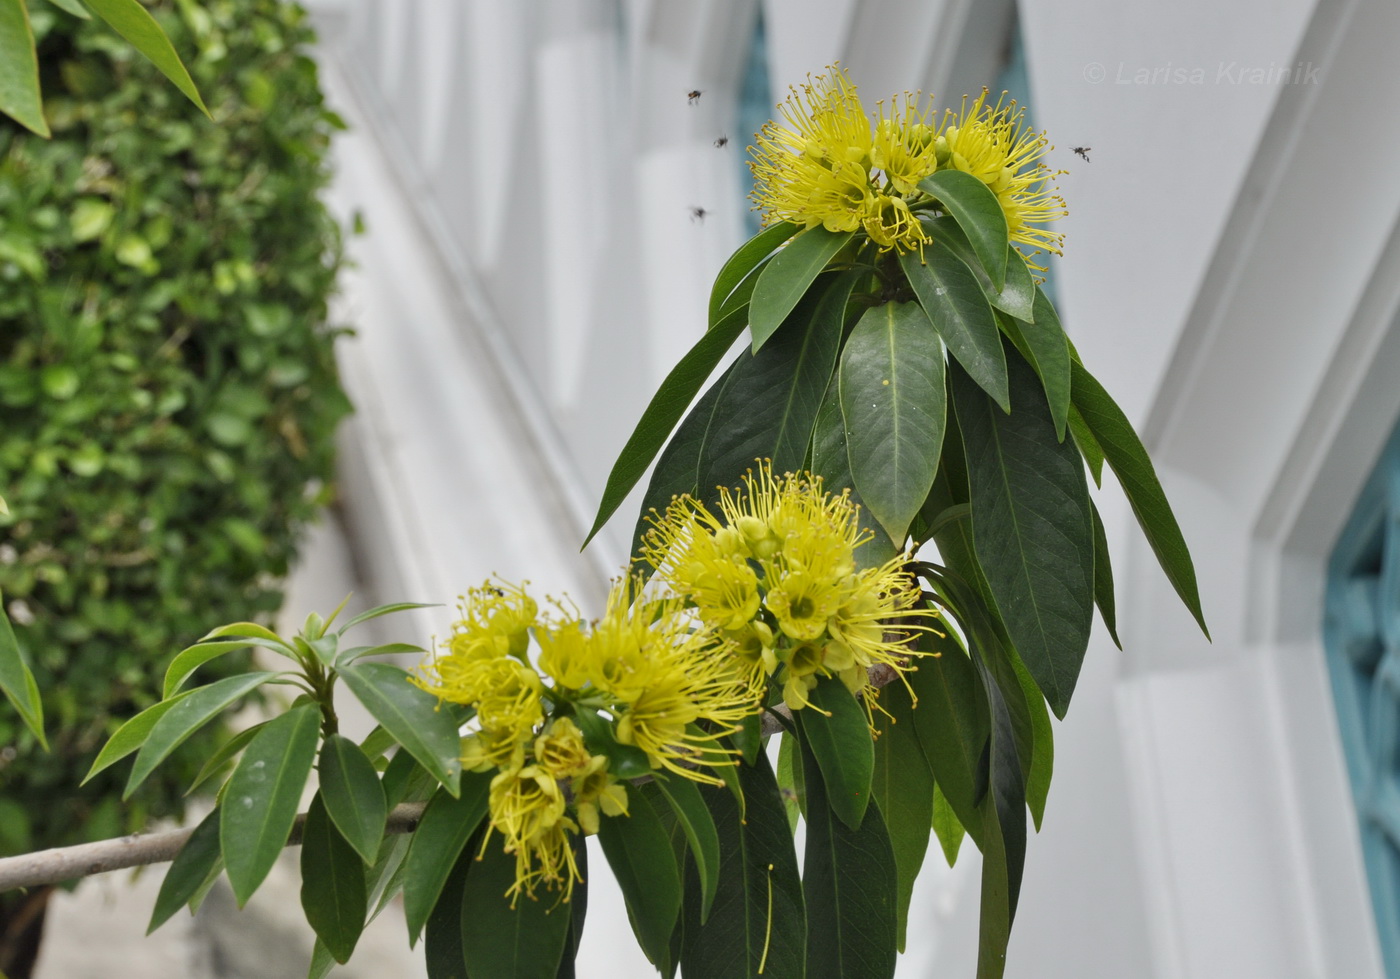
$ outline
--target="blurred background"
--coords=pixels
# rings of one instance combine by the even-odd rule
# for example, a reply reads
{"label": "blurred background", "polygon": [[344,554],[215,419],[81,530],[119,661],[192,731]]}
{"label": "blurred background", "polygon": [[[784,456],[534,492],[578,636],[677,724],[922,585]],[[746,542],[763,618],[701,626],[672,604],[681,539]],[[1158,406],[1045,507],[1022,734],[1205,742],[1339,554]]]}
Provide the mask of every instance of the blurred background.
{"label": "blurred background", "polygon": [[[1158,569],[1109,475],[1098,501],[1112,545],[1124,652],[1096,635],[1068,718],[1057,730],[1058,765],[1043,828],[1031,844],[1006,975],[1019,978],[1239,979],[1400,977],[1400,323],[1400,129],[1390,121],[1400,95],[1400,5],[1388,0],[1183,0],[1173,4],[1087,0],[315,0],[321,86],[349,128],[334,141],[330,210],[352,234],[331,321],[354,328],[336,347],[343,385],[356,410],[338,429],[334,501],[305,542],[283,611],[292,623],[354,591],[356,606],[402,600],[446,602],[492,573],[568,594],[592,612],[624,560],[636,506],[629,503],[586,551],[578,553],[612,462],[661,378],[702,333],[710,282],[727,255],[754,230],[744,147],[790,86],[840,60],[867,101],[918,88],[949,106],[984,87],[1011,92],[1049,134],[1070,214],[1050,280],[1071,339],[1144,436],[1195,556],[1213,644],[1202,639]],[[141,939],[159,873],[95,881],[51,904],[42,979],[145,974],[236,976],[303,975],[311,939],[295,931],[296,875],[290,868],[240,916],[217,904]],[[916,895],[902,977],[974,975],[979,863],[970,846],[951,869],[931,850]],[[604,873],[594,876],[580,976],[650,976]],[[401,928],[384,916],[343,974],[416,975]],[[382,621],[384,638],[425,643],[451,620],[448,607]]]}

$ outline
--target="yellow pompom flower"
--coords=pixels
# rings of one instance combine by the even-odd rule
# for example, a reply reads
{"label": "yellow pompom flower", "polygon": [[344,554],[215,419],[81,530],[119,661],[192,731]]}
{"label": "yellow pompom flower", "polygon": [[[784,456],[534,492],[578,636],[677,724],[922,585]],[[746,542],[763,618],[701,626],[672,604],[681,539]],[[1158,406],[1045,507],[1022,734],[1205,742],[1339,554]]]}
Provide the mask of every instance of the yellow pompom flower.
{"label": "yellow pompom flower", "polygon": [[566,814],[567,804],[557,780],[538,766],[532,765],[520,769],[503,771],[492,780],[488,794],[489,826],[481,847],[484,853],[494,830],[502,835],[504,851],[516,857],[516,880],[507,893],[513,904],[522,892],[533,898],[537,883],[562,891],[561,900],[567,902],[571,897],[574,883],[580,879],[570,835],[579,828]]}
{"label": "yellow pompom flower", "polygon": [[947,166],[976,176],[994,192],[1002,206],[1013,243],[1060,254],[1064,235],[1043,226],[1067,215],[1065,202],[1049,184],[1058,173],[1049,171],[1042,160],[1050,148],[1046,134],[1033,132],[1024,122],[1025,109],[1003,95],[995,105],[987,105],[987,89],[969,104],[965,98],[959,113],[946,112],[934,145]]}
{"label": "yellow pompom flower", "polygon": [[585,834],[594,835],[599,831],[599,813],[614,817],[628,815],[628,803],[626,786],[620,782],[608,771],[609,763],[607,757],[593,756],[586,768],[572,779],[571,788],[580,826]]}

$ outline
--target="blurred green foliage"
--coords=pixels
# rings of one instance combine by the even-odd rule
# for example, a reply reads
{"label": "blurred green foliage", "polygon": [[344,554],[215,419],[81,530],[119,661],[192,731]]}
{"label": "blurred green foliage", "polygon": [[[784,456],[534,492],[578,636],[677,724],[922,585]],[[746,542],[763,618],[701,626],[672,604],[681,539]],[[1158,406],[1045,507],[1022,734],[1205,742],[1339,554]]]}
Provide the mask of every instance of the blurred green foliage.
{"label": "blurred green foliage", "polygon": [[0,118],[0,490],[11,510],[0,518],[0,585],[43,692],[52,754],[43,754],[13,711],[0,712],[0,854],[110,836],[182,810],[194,758],[208,756],[214,731],[119,808],[122,777],[113,769],[77,788],[99,747],[121,722],[160,698],[160,676],[172,655],[219,621],[268,617],[282,602],[280,587],[302,529],[330,495],[333,427],[350,409],[336,376],[326,307],[341,259],[339,231],[317,196],[327,182],[326,152],[339,119],[322,104],[304,11],[276,0],[216,0],[198,5],[180,0],[150,7],[187,61],[216,121],[210,122],[142,56],[104,26],[64,15],[45,3],[30,5],[53,140],[41,140]]}

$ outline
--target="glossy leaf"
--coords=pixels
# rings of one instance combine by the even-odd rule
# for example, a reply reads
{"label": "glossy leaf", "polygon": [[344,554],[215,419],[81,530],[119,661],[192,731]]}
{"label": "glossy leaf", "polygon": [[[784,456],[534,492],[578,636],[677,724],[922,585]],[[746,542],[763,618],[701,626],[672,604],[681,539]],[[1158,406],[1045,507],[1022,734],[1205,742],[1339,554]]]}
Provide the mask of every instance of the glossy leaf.
{"label": "glossy leaf", "polygon": [[774,777],[765,754],[760,754],[754,766],[740,766],[739,779],[747,805],[747,816],[742,816],[731,792],[702,786],[701,791],[713,816],[720,836],[720,884],[709,919],[701,924],[699,914],[698,883],[688,871],[680,960],[682,974],[689,979],[749,979],[758,974],[770,979],[801,979],[806,975],[804,903],[792,838]]}
{"label": "glossy leaf", "polygon": [[938,840],[948,866],[951,867],[955,865],[962,841],[966,833],[961,821],[939,786],[935,781],[932,809],[932,830]]}
{"label": "glossy leaf", "polygon": [[618,741],[612,723],[594,711],[586,708],[576,712],[574,718],[592,754],[601,754],[609,759],[609,772],[620,780],[651,775],[650,757],[641,749],[633,745],[624,744]]}
{"label": "glossy leaf", "polygon": [[[825,779],[813,754],[805,743],[802,751],[805,779],[809,794],[806,844],[802,880],[807,919],[807,958],[814,974],[835,979],[880,979],[894,976],[897,956],[898,886],[894,851],[879,807],[872,807],[857,828],[836,817],[826,795]],[[803,729],[812,725],[812,711],[802,711],[799,723]]]}
{"label": "glossy leaf", "polygon": [[365,926],[367,903],[365,863],[355,849],[339,831],[327,812],[321,793],[317,793],[309,807],[304,827],[300,858],[302,883],[301,902],[307,921],[335,960],[343,964],[349,959]]}
{"label": "glossy leaf", "polygon": [[575,884],[569,907],[570,924],[556,979],[576,979],[575,962],[583,935],[586,919],[589,875],[588,864],[588,848],[581,837],[575,836],[572,841],[575,860],[582,879]]}
{"label": "glossy leaf", "polygon": [[1070,355],[1067,342],[1053,307],[1043,293],[1036,291],[1036,323],[1019,323],[1005,315],[998,318],[1002,330],[1039,376],[1059,441],[1064,439],[1071,399]]}
{"label": "glossy leaf", "polygon": [[652,782],[670,807],[686,838],[699,880],[701,897],[700,918],[702,923],[708,918],[719,883],[720,847],[718,834],[713,819],[696,782],[685,778],[657,775]]}
{"label": "glossy leaf", "polygon": [[952,169],[940,170],[920,182],[919,188],[937,199],[961,227],[994,287],[1000,291],[1006,283],[1009,246],[1009,231],[1005,215],[995,194],[978,177]]}
{"label": "glossy leaf", "polygon": [[449,873],[486,816],[490,781],[495,772],[480,773],[468,772],[463,775],[461,795],[455,798],[441,788],[432,796],[413,836],[405,862],[404,909],[411,945],[416,942],[420,931],[429,919],[446,885]]}
{"label": "glossy leaf", "polygon": [[851,332],[841,357],[839,388],[852,478],[862,500],[897,545],[904,542],[910,522],[927,496],[936,473],[947,415],[942,348],[917,303],[888,303],[867,312]]}
{"label": "glossy leaf", "polygon": [[990,736],[990,716],[986,696],[973,663],[955,636],[937,636],[929,633],[922,648],[931,655],[919,657],[917,670],[907,676],[920,703],[912,718],[915,731],[938,786],[963,825],[972,828],[977,837],[981,821],[976,809],[986,792],[986,775],[982,765]]}
{"label": "glossy leaf", "polygon": [[880,704],[892,717],[881,717],[882,733],[874,742],[875,762],[872,793],[888,832],[897,878],[898,949],[905,950],[908,917],[914,882],[924,861],[934,818],[935,781],[916,729],[914,705],[903,683],[891,683],[880,691]]}
{"label": "glossy leaf", "polygon": [[183,650],[171,661],[164,678],[162,698],[169,699],[183,684],[186,679],[201,665],[230,652],[247,648],[249,644],[241,640],[199,642]]}
{"label": "glossy leaf", "polygon": [[602,816],[598,833],[599,840],[624,897],[638,943],[650,961],[659,965],[668,957],[670,940],[681,906],[681,879],[668,836],[659,818],[643,794],[631,793],[628,816]]}
{"label": "glossy leaf", "polygon": [[1083,458],[1095,485],[1102,488],[1102,471],[1104,456],[1102,448],[1078,410],[1072,403],[1068,413],[1068,426],[1075,443]]}
{"label": "glossy leaf", "polygon": [[988,676],[985,684],[991,704],[992,728],[989,756],[989,790],[981,806],[983,819],[981,840],[983,856],[979,950],[978,979],[1001,979],[1004,973],[1007,944],[1018,901],[1026,844],[1024,777],[1020,767],[1011,718],[997,686]]}
{"label": "glossy leaf", "polygon": [[594,523],[583,543],[585,547],[605,524],[631,491],[658,453],[701,387],[742,331],[747,321],[747,312],[740,308],[716,322],[669,373],[648,405],[614,464],[608,478]]}
{"label": "glossy leaf", "polygon": [[1029,715],[1032,733],[1032,752],[1028,768],[1025,772],[1025,799],[1038,833],[1041,827],[1053,773],[1054,752],[1052,724],[1045,700],[1022,662],[1017,659],[1013,663]]}
{"label": "glossy leaf", "polygon": [[1116,630],[1116,617],[1113,575],[1107,539],[1101,516],[1091,500],[1091,513],[1093,518],[1095,567],[1094,580],[1095,602],[1105,626],[1117,649],[1122,650],[1122,645]]}
{"label": "glossy leaf", "polygon": [[1088,492],[1080,459],[1073,446],[1058,442],[1047,408],[1038,393],[1033,371],[1018,355],[1010,359],[1013,405],[1010,415],[1002,414],[962,371],[954,368],[951,386],[968,467],[973,541],[977,558],[1011,640],[1058,717],[1065,716],[1087,645],[1093,608],[1093,535]]}
{"label": "glossy leaf", "polygon": [[1073,402],[1104,453],[1105,458],[1117,477],[1159,563],[1179,596],[1209,639],[1209,632],[1204,620],[1194,568],[1188,548],[1148,455],[1125,415],[1096,379],[1077,361],[1072,368],[1072,388]]}
{"label": "glossy leaf", "polygon": [[268,722],[264,721],[239,731],[225,742],[206,760],[185,794],[191,795],[208,780],[220,772],[257,734]]}
{"label": "glossy leaf", "polygon": [[900,263],[928,320],[956,359],[974,380],[1006,411],[1010,410],[1006,361],[995,316],[970,268],[941,241],[935,239],[924,247],[922,255],[912,251],[901,256]]}
{"label": "glossy leaf", "polygon": [[463,929],[463,893],[467,874],[475,863],[473,853],[465,852],[454,862],[447,862],[448,873],[440,895],[425,926],[424,945],[427,972],[429,979],[467,979]]}
{"label": "glossy leaf", "polygon": [[757,353],[785,320],[826,266],[852,238],[853,232],[831,232],[818,225],[800,233],[772,258],[757,280],[750,302],[749,324],[753,351]]}
{"label": "glossy leaf", "polygon": [[9,116],[35,133],[46,138],[50,137],[50,131],[44,118],[35,41],[30,24],[26,0],[0,0],[0,112]]}
{"label": "glossy leaf", "polygon": [[249,744],[229,780],[223,798],[219,840],[229,879],[239,907],[243,906],[266,877],[287,842],[296,817],[301,795],[315,760],[321,712],[313,703],[292,709],[269,722]]}
{"label": "glossy leaf", "polygon": [[716,277],[710,297],[708,316],[709,328],[713,329],[722,317],[721,308],[739,284],[768,256],[797,232],[797,226],[789,222],[780,222],[761,231],[738,248],[725,263]]}
{"label": "glossy leaf", "polygon": [[829,385],[814,425],[811,450],[811,472],[822,477],[824,487],[835,494],[848,489],[859,508],[857,516],[860,532],[869,534],[869,539],[855,551],[856,565],[861,568],[879,567],[895,556],[898,550],[889,535],[872,514],[856,490],[850,468],[844,415],[841,409],[838,380],[834,378]]}
{"label": "glossy leaf", "polygon": [[1037,290],[1034,279],[1024,260],[1014,246],[1008,251],[1007,276],[1003,287],[999,289],[994,286],[961,228],[951,216],[942,215],[922,219],[927,233],[946,246],[963,261],[973,273],[987,300],[992,306],[1023,322],[1029,323],[1034,320],[1034,301]]}
{"label": "glossy leaf", "polygon": [[196,827],[179,851],[162,881],[146,934],[151,934],[191,900],[208,877],[222,862],[219,840],[220,809],[216,807]]}
{"label": "glossy leaf", "polygon": [[360,856],[365,864],[372,864],[377,856],[387,820],[388,809],[383,788],[372,763],[355,743],[338,734],[333,734],[326,738],[321,750],[318,769],[321,798],[327,813],[344,839]]}
{"label": "glossy leaf", "polygon": [[697,484],[702,499],[713,500],[716,486],[733,486],[758,458],[770,459],[775,473],[800,470],[807,451],[823,392],[835,369],[846,301],[855,282],[851,275],[834,276],[816,284],[763,349],[754,354],[742,353],[723,383],[714,410],[714,420],[700,455]]}
{"label": "glossy leaf", "polygon": [[[858,829],[866,813],[870,797],[874,766],[874,750],[865,712],[854,696],[838,678],[824,676],[808,694],[813,709],[804,709],[801,728],[803,740],[814,756],[822,775],[831,809],[852,829]],[[810,801],[807,815],[812,816]]]}
{"label": "glossy leaf", "polygon": [[[229,677],[177,697],[170,708],[159,715],[142,743],[122,798],[127,798],[164,759],[187,738],[215,718],[226,708],[270,680],[282,674],[262,671]],[[134,724],[142,715],[130,722],[135,732],[140,729]],[[113,741],[127,729],[125,725],[114,737]],[[154,711],[154,707],[148,709],[143,715]],[[89,776],[98,770],[96,764]]]}
{"label": "glossy leaf", "polygon": [[457,793],[461,770],[458,727],[450,711],[438,709],[437,698],[411,683],[408,672],[390,664],[374,662],[362,662],[337,669],[337,673],[374,718],[407,750],[453,794]]}
{"label": "glossy leaf", "polygon": [[522,896],[513,907],[506,893],[516,881],[516,857],[503,851],[500,836],[490,841],[481,857],[471,863],[462,893],[461,920],[462,941],[466,967],[471,979],[555,979],[570,930],[571,918],[565,907],[555,907],[554,895],[544,890],[533,900]]}
{"label": "glossy leaf", "polygon": [[169,700],[163,700],[142,711],[122,724],[101,749],[81,784],[85,783],[101,771],[140,748],[144,743],[158,720],[191,692],[187,692]]}
{"label": "glossy leaf", "polygon": [[414,609],[440,607],[432,603],[400,602],[381,605],[357,614],[349,620],[338,630],[337,634],[342,635],[353,627],[366,621],[386,615]]}
{"label": "glossy leaf", "polygon": [[209,113],[192,79],[162,28],[137,0],[84,0],[90,9],[142,53],[208,117]]}

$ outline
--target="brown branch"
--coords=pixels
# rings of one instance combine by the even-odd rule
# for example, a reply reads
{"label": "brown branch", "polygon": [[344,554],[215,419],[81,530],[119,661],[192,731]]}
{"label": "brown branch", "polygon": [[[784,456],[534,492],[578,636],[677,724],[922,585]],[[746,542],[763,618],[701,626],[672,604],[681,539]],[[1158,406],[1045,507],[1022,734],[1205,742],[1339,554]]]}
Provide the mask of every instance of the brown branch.
{"label": "brown branch", "polygon": [[[147,834],[139,834],[89,843],[51,849],[0,859],[0,891],[52,884],[105,872],[172,861],[194,829],[186,828]],[[385,831],[387,836],[415,831],[427,803],[405,803],[396,807],[389,815]],[[305,814],[299,814],[286,845],[300,845]]]}

